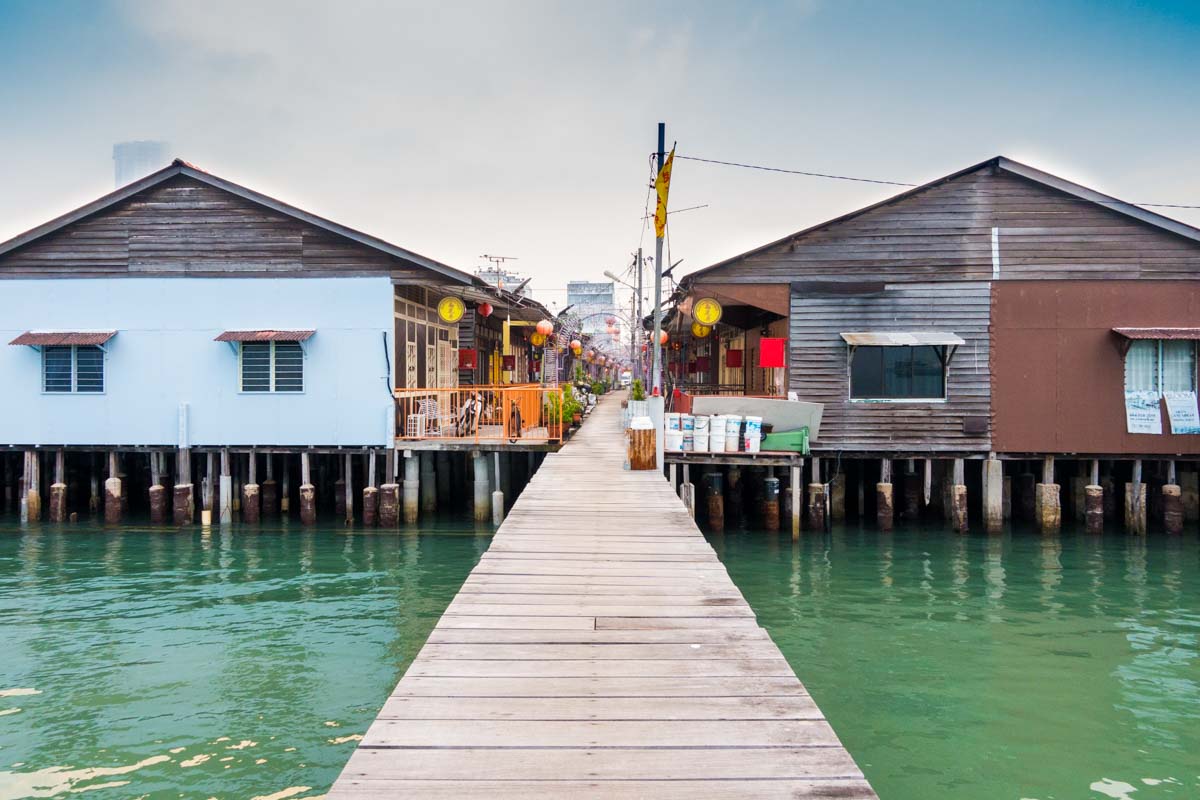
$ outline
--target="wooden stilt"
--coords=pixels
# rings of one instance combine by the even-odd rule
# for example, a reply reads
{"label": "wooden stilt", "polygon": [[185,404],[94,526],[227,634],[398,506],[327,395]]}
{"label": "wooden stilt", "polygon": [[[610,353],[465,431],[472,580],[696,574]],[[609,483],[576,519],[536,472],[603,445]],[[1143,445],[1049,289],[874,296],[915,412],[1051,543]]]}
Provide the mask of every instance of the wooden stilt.
{"label": "wooden stilt", "polygon": [[257,480],[257,452],[252,447],[247,456],[247,480],[242,489],[242,522],[250,524],[257,524],[261,517],[261,488]]}
{"label": "wooden stilt", "polygon": [[881,459],[880,470],[880,479],[876,486],[877,526],[882,532],[890,532],[894,526],[894,500],[892,478],[892,464],[891,459]]}
{"label": "wooden stilt", "polygon": [[60,448],[55,451],[55,465],[54,480],[49,490],[49,522],[59,524],[66,521],[67,496],[65,480],[65,451]]}
{"label": "wooden stilt", "polygon": [[267,452],[264,457],[265,473],[265,478],[260,487],[261,517],[266,518],[274,518],[278,516],[280,506],[279,502],[278,487],[274,477],[274,463],[275,457],[273,453]]}
{"label": "wooden stilt", "polygon": [[311,474],[310,455],[308,451],[302,451],[300,455],[301,467],[301,484],[299,488],[300,510],[301,523],[305,525],[313,525],[316,521],[316,504],[315,489],[311,481]]}
{"label": "wooden stilt", "polygon": [[1147,518],[1146,507],[1146,488],[1142,478],[1142,458],[1134,459],[1132,471],[1132,480],[1126,487],[1126,530],[1136,535],[1144,535],[1147,529],[1146,522]]}
{"label": "wooden stilt", "polygon": [[148,491],[150,520],[151,524],[160,525],[165,524],[167,516],[167,501],[166,490],[162,483],[162,463],[160,451],[151,451],[149,455],[151,478],[151,485]]}
{"label": "wooden stilt", "polygon": [[791,527],[793,540],[798,540],[801,532],[801,515],[803,503],[802,494],[802,481],[803,463],[802,459],[790,468],[790,483],[791,501],[790,505]]}
{"label": "wooden stilt", "polygon": [[122,506],[121,500],[122,488],[122,482],[119,476],[119,459],[116,451],[108,451],[108,478],[105,482],[104,518],[107,524],[119,524],[121,520]]}
{"label": "wooden stilt", "polygon": [[1183,533],[1184,521],[1184,511],[1181,487],[1177,484],[1176,469],[1176,464],[1175,460],[1168,460],[1167,465],[1167,474],[1166,483],[1162,488],[1163,527],[1165,532],[1170,535],[1177,535]]}
{"label": "wooden stilt", "polygon": [[220,451],[221,470],[219,478],[219,501],[218,520],[221,525],[228,525],[232,523],[233,505],[233,479],[231,473],[230,453],[226,447]]}
{"label": "wooden stilt", "polygon": [[343,499],[344,507],[344,521],[347,526],[352,525],[354,520],[353,474],[353,456],[348,453],[344,457],[344,488],[345,494]]}
{"label": "wooden stilt", "polygon": [[957,458],[953,462],[952,507],[952,526],[955,531],[960,533],[968,531],[968,520],[967,489],[965,482],[965,464],[963,459]]}

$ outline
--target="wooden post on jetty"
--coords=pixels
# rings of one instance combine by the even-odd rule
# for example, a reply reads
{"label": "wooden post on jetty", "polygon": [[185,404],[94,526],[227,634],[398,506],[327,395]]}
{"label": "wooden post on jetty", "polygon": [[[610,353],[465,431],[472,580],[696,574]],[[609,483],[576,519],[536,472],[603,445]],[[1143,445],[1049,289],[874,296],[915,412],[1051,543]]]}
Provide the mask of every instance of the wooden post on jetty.
{"label": "wooden post on jetty", "polygon": [[385,466],[385,481],[380,488],[379,499],[379,523],[381,527],[390,528],[396,528],[399,522],[400,488],[396,481],[396,461],[399,451],[394,448],[389,448],[385,453],[386,457]]}
{"label": "wooden post on jetty", "polygon": [[257,458],[256,451],[252,447],[247,457],[248,468],[247,473],[247,481],[242,488],[242,522],[256,524],[260,521],[261,513],[261,490],[257,480]]}
{"label": "wooden post on jetty", "polygon": [[1125,499],[1125,513],[1126,531],[1136,535],[1144,535],[1147,531],[1146,486],[1142,480],[1142,459],[1138,458],[1133,463],[1131,483],[1126,484]]}
{"label": "wooden post on jetty", "polygon": [[189,448],[182,447],[177,450],[176,480],[173,490],[173,521],[176,526],[180,526],[193,523],[195,514],[193,488],[191,473],[191,454]]}
{"label": "wooden post on jetty", "polygon": [[377,459],[375,450],[368,449],[365,455],[367,460],[366,481],[362,494],[363,514],[363,522],[365,527],[374,527],[378,520],[378,497],[379,491],[376,484],[376,463]]}
{"label": "wooden post on jetty", "polygon": [[846,477],[844,472],[840,470],[831,479],[829,485],[829,498],[830,516],[833,521],[838,522],[844,521],[846,513]]}
{"label": "wooden post on jetty", "polygon": [[953,464],[953,481],[951,494],[952,506],[952,527],[956,532],[963,533],[968,530],[967,488],[965,484],[965,461],[961,458],[955,458]]}
{"label": "wooden post on jetty", "polygon": [[716,533],[722,533],[724,529],[724,510],[723,477],[720,471],[710,471],[705,474],[704,481],[706,496],[706,508],[709,528]]}
{"label": "wooden post on jetty", "polygon": [[278,516],[279,506],[278,485],[274,478],[274,455],[268,451],[265,455],[265,464],[266,476],[260,488],[261,517],[266,518],[274,518]]}
{"label": "wooden post on jetty", "polygon": [[151,478],[151,485],[148,490],[150,522],[156,525],[165,524],[167,513],[167,501],[165,488],[162,484],[162,463],[160,451],[152,450],[149,455]]}
{"label": "wooden post on jetty", "polygon": [[301,485],[299,486],[300,516],[301,523],[305,525],[313,525],[316,521],[316,505],[315,490],[311,480],[310,454],[306,451],[302,451],[300,456],[301,464]]}
{"label": "wooden post on jetty", "polygon": [[119,524],[121,517],[121,504],[122,484],[119,474],[118,455],[116,451],[108,451],[108,476],[104,485],[105,491],[104,516],[106,524]]}
{"label": "wooden post on jetty", "polygon": [[96,464],[96,453],[88,453],[88,514],[100,514],[100,469]]}
{"label": "wooden post on jetty", "polygon": [[826,489],[822,479],[820,458],[814,457],[812,461],[812,474],[808,489],[808,525],[815,532],[820,533],[824,532],[826,525]]}
{"label": "wooden post on jetty", "polygon": [[892,463],[890,459],[883,458],[880,465],[880,479],[876,487],[877,509],[877,527],[884,532],[890,532],[894,525],[894,500],[892,478]]}
{"label": "wooden post on jetty", "polygon": [[1100,483],[1098,459],[1092,459],[1090,465],[1090,474],[1088,483],[1084,488],[1084,511],[1085,528],[1088,534],[1099,534],[1103,532],[1104,524],[1104,489]]}
{"label": "wooden post on jetty", "polygon": [[780,480],[772,475],[764,479],[764,528],[770,532],[777,532],[780,527]]}
{"label": "wooden post on jetty", "polygon": [[352,525],[354,520],[353,467],[353,456],[348,452],[344,457],[344,495],[343,499],[344,511],[344,523],[348,526]]}
{"label": "wooden post on jetty", "polygon": [[800,459],[796,464],[792,465],[792,495],[791,499],[792,529],[792,541],[797,541],[800,537],[800,510],[804,505],[804,490],[802,486],[804,479],[804,460]]}
{"label": "wooden post on jetty", "polygon": [[62,523],[66,521],[66,507],[65,458],[65,451],[60,448],[55,451],[55,466],[54,481],[50,487],[49,494],[49,522],[54,523]]}
{"label": "wooden post on jetty", "polygon": [[218,520],[221,525],[231,524],[233,511],[232,498],[232,480],[229,450],[224,448],[220,451],[221,469],[219,480],[219,507]]}
{"label": "wooden post on jetty", "polygon": [[1004,521],[1003,504],[1004,479],[1003,472],[1003,462],[993,456],[984,461],[982,486],[983,496],[983,508],[985,528],[990,534],[1002,530]]}
{"label": "wooden post on jetty", "polygon": [[1169,460],[1167,468],[1167,482],[1162,488],[1163,525],[1165,533],[1172,535],[1177,535],[1183,533],[1184,513],[1181,487],[1177,483],[1175,460]]}
{"label": "wooden post on jetty", "polygon": [[1035,486],[1035,512],[1039,529],[1044,533],[1056,533],[1060,530],[1062,514],[1061,510],[1060,487],[1055,481],[1054,455],[1046,455],[1043,460],[1042,481]]}

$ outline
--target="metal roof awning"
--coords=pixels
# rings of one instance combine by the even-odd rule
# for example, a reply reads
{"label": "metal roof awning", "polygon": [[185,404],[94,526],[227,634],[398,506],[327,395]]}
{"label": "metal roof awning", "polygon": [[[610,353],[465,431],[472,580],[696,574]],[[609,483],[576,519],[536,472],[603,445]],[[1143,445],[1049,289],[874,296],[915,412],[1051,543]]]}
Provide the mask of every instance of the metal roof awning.
{"label": "metal roof awning", "polygon": [[957,347],[966,343],[962,338],[951,332],[843,332],[839,335],[845,342],[853,347],[862,346],[940,346]]}
{"label": "metal roof awning", "polygon": [[224,331],[213,340],[220,342],[265,342],[274,341],[297,342],[305,341],[314,335],[315,330],[284,330],[265,329],[261,330],[236,330]]}
{"label": "metal roof awning", "polygon": [[8,344],[12,345],[45,346],[66,346],[73,345],[78,346],[103,345],[116,335],[115,329],[105,331],[28,331],[20,335]]}
{"label": "metal roof awning", "polygon": [[1148,339],[1191,340],[1200,340],[1200,328],[1194,327],[1123,327],[1112,329],[1115,333],[1127,339],[1135,340]]}

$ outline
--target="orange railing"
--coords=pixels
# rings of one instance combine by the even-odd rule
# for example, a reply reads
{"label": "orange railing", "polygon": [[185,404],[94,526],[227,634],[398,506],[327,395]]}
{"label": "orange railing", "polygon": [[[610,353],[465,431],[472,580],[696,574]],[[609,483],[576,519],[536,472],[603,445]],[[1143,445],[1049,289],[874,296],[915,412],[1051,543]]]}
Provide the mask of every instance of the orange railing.
{"label": "orange railing", "polygon": [[561,440],[563,426],[561,416],[563,388],[531,384],[492,386],[465,386],[450,388],[395,389],[396,419],[396,437],[402,440],[425,440],[434,439],[485,442],[552,442]]}

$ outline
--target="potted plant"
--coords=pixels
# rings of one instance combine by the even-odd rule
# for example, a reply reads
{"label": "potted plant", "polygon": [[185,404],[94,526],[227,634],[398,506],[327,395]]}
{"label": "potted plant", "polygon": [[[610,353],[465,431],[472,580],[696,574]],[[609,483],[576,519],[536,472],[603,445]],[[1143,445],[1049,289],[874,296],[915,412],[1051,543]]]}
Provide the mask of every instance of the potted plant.
{"label": "potted plant", "polygon": [[640,378],[633,381],[630,388],[630,399],[628,405],[629,413],[630,417],[648,416],[648,405],[646,399],[646,394],[642,380]]}
{"label": "potted plant", "polygon": [[575,424],[582,422],[582,406],[572,392],[565,392],[563,398],[563,402],[562,413],[564,420],[569,419]]}
{"label": "potted plant", "polygon": [[543,411],[549,438],[558,439],[562,438],[563,404],[558,393],[551,392],[546,394],[543,406]]}

